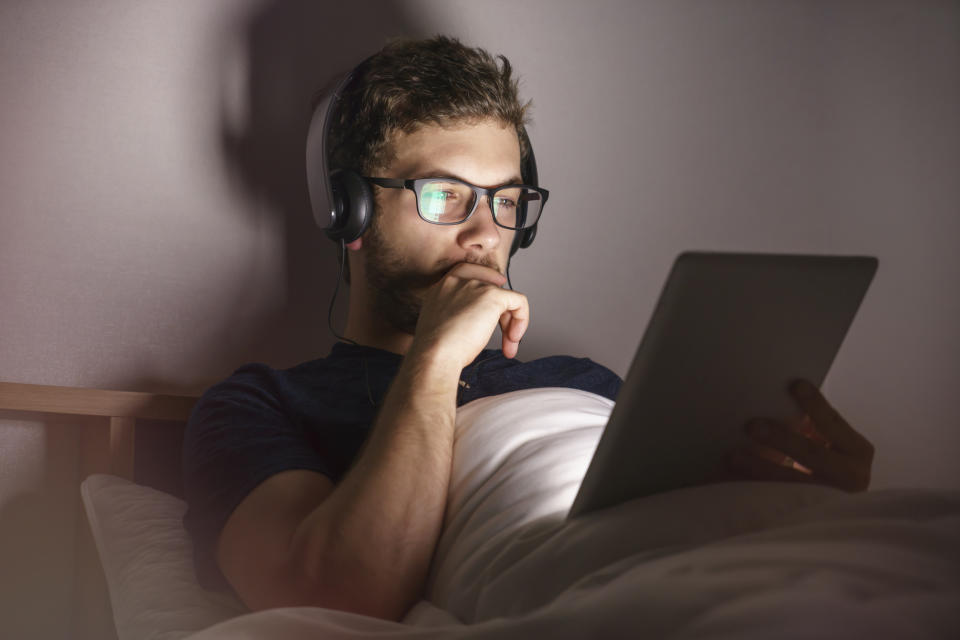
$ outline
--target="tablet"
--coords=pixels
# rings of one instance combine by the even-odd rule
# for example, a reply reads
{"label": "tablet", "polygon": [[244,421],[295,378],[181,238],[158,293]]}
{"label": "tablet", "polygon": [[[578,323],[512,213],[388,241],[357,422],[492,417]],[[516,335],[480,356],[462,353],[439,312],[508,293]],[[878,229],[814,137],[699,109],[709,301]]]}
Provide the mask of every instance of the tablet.
{"label": "tablet", "polygon": [[641,496],[703,483],[721,469],[725,454],[749,442],[742,426],[752,417],[797,418],[801,413],[787,390],[790,382],[803,377],[819,387],[825,378],[878,266],[876,258],[862,257],[687,252],[676,259],[569,514],[569,518]]}

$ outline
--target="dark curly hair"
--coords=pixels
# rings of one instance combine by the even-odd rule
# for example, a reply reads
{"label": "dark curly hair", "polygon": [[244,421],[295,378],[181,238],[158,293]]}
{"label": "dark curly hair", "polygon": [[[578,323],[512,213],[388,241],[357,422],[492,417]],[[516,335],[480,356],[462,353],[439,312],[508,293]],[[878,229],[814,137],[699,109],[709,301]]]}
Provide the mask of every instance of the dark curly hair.
{"label": "dark curly hair", "polygon": [[364,175],[371,175],[389,164],[394,154],[388,142],[394,132],[410,133],[423,124],[449,125],[453,123],[491,118],[516,128],[521,146],[521,160],[525,162],[528,152],[528,142],[522,133],[530,103],[521,104],[518,97],[518,87],[508,60],[502,55],[495,57],[483,49],[467,47],[454,38],[438,36],[422,40],[401,39],[389,42],[383,49],[360,64],[342,95],[338,114],[334,118],[329,134],[330,168],[349,169]]}

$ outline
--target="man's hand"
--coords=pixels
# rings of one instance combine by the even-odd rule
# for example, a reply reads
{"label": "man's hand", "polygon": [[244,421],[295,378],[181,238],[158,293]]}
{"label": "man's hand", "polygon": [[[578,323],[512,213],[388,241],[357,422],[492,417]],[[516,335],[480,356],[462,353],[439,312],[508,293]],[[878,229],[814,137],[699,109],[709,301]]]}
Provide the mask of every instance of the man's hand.
{"label": "man's hand", "polygon": [[748,422],[745,428],[748,435],[758,443],[750,448],[734,452],[728,460],[731,470],[735,475],[758,480],[791,481],[824,484],[852,492],[867,490],[869,483],[874,451],[873,445],[849,425],[812,384],[801,380],[791,385],[791,393],[807,417],[793,424],[767,419],[755,419]]}
{"label": "man's hand", "polygon": [[523,294],[501,288],[506,282],[506,277],[490,267],[471,263],[458,263],[428,292],[422,307],[411,352],[418,353],[432,353],[449,359],[459,370],[468,365],[486,345],[498,324],[501,328],[503,353],[508,359],[516,356],[520,340],[529,326],[530,311],[527,299]]}

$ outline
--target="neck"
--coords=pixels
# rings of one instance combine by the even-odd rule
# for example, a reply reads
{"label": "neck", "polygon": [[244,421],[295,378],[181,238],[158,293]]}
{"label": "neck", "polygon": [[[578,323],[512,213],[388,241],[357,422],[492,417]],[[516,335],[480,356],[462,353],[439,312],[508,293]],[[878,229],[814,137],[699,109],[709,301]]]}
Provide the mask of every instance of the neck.
{"label": "neck", "polygon": [[406,354],[413,342],[413,335],[398,330],[380,316],[373,312],[367,296],[362,295],[358,289],[351,291],[344,337],[362,345],[381,349],[402,355]]}

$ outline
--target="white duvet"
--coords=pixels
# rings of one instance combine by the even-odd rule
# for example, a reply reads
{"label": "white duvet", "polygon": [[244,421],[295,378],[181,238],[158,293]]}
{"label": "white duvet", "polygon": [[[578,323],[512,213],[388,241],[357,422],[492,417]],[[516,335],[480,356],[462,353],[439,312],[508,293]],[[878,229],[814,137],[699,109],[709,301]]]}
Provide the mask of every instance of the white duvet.
{"label": "white duvet", "polygon": [[425,598],[400,624],[316,608],[279,609],[240,616],[190,636],[191,640],[372,638],[959,638],[960,632],[960,494],[940,491],[888,491],[851,495],[821,487],[773,483],[728,483],[686,489],[643,498],[569,522],[564,520],[613,404],[595,394],[565,389],[537,389],[481,399],[462,407],[458,413],[453,473],[445,523]]}

